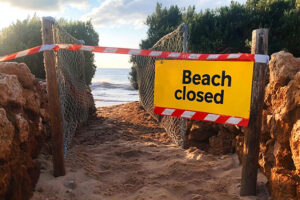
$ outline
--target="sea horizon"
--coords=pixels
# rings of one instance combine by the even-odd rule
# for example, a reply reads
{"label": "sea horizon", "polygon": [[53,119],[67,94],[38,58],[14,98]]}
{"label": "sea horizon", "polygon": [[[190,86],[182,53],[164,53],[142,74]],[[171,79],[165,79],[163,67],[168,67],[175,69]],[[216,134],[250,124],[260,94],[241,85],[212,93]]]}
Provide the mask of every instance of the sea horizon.
{"label": "sea horizon", "polygon": [[101,68],[97,67],[94,77],[92,80],[91,88],[95,103],[96,107],[103,107],[121,104],[139,100],[138,94],[138,90],[135,90],[131,85],[129,80],[129,76],[130,68]]}

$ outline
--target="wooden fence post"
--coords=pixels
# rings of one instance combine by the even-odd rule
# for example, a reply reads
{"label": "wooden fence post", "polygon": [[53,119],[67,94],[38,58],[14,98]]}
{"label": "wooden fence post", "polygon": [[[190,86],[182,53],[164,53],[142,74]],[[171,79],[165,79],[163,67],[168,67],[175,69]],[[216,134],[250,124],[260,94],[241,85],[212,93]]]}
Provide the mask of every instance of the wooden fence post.
{"label": "wooden fence post", "polygon": [[[56,177],[65,175],[64,156],[63,141],[62,120],[60,104],[59,95],[59,89],[57,80],[56,69],[56,59],[54,51],[50,49],[50,51],[43,51],[44,60],[44,64],[46,75],[47,86],[48,94],[48,111],[50,116],[51,128],[51,137],[52,147],[54,175]],[[42,39],[43,45],[50,44],[54,43],[53,29],[54,19],[49,17],[43,17],[42,22]]]}
{"label": "wooden fence post", "polygon": [[[256,189],[258,168],[259,142],[261,132],[262,118],[262,114],[264,102],[265,86],[267,75],[268,65],[264,63],[254,63],[253,76],[252,89],[251,104],[250,119],[248,127],[244,129],[245,133],[243,153],[242,165],[242,176],[240,194],[242,196],[252,196],[256,195]],[[257,29],[252,32],[252,43],[251,54],[268,54],[268,29]]]}
{"label": "wooden fence post", "polygon": [[[180,120],[182,120],[181,127],[181,134],[182,142],[181,146],[183,149],[187,149],[187,134],[186,136],[187,128],[187,124],[188,120],[183,118]],[[185,22],[183,25],[183,32],[184,36],[183,41],[183,52],[186,53],[188,52],[188,26]]]}

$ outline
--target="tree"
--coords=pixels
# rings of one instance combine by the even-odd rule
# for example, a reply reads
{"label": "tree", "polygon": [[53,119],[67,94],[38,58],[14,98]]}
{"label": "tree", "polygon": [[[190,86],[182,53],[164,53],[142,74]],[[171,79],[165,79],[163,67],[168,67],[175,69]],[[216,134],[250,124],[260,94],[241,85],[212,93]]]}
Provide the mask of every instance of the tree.
{"label": "tree", "polygon": [[[223,53],[250,52],[251,31],[258,28],[269,28],[269,54],[282,50],[290,51],[296,57],[300,56],[300,42],[299,38],[300,32],[300,13],[299,2],[297,5],[296,0],[248,0],[244,5],[236,2],[231,2],[230,6],[224,6],[216,9],[201,11],[198,13],[195,12],[195,7],[190,6],[187,10],[181,10],[176,6],[162,9],[162,5],[158,3],[154,13],[148,16],[146,23],[148,26],[147,39],[143,40],[140,45],[141,48],[151,48],[161,37],[175,29],[180,23],[184,22],[188,24],[189,28],[189,35],[188,48],[189,52],[202,53]],[[132,57],[133,68],[136,66],[135,57]],[[130,82],[137,83],[133,76]]]}
{"label": "tree", "polygon": [[131,71],[129,73],[129,80],[131,84],[134,89],[138,89],[137,76],[137,70],[136,66],[132,66],[131,69]]}
{"label": "tree", "polygon": [[241,52],[249,52],[250,48],[251,34],[252,30],[259,28],[269,28],[269,54],[282,50],[289,51],[296,56],[300,56],[300,42],[299,38],[300,30],[300,9],[298,8],[295,0],[249,0],[244,4],[240,4],[235,2],[231,2],[230,6],[225,6],[212,10],[201,11],[190,19],[187,20],[190,30],[189,47],[189,51],[203,53],[218,53]]}
{"label": "tree", "polygon": [[250,21],[249,18],[249,11],[242,5],[233,1],[230,6],[226,6],[213,10],[207,10],[204,12],[200,12],[190,24],[190,31],[189,50],[193,52],[208,53],[218,53],[241,52],[245,52],[249,51],[249,47],[245,46],[245,41],[250,39],[251,33],[251,26],[249,26]]}
{"label": "tree", "polygon": [[147,17],[146,23],[145,24],[150,27],[149,28],[147,32],[147,39],[141,41],[140,46],[141,48],[146,49],[150,48],[163,36],[171,32],[177,28],[182,22],[182,14],[178,6],[172,6],[168,9],[166,8],[162,8],[162,4],[157,3],[155,12],[151,15]]}
{"label": "tree", "polygon": [[[162,8],[162,4],[157,3],[156,5],[156,9],[154,13],[147,17],[146,23],[145,24],[150,27],[149,28],[147,32],[147,38],[144,40],[142,40],[139,46],[143,49],[148,49],[152,47],[161,37],[171,32],[177,28],[182,22],[182,14],[178,6],[172,6],[169,8]],[[136,67],[137,65],[136,56],[132,56],[130,60],[130,61],[133,65],[131,69],[129,80],[130,80],[132,86],[136,89],[138,89],[137,76],[137,72]]]}
{"label": "tree", "polygon": [[[41,21],[35,14],[32,18],[28,17],[28,18],[22,21],[18,20],[14,23],[8,27],[1,30],[0,33],[0,55],[2,56],[8,54],[13,53],[27,49],[32,47],[42,45],[41,32]],[[39,78],[45,78],[45,73],[43,65],[43,59],[42,54],[37,54],[28,56],[16,59],[16,61],[26,63],[34,75]]]}
{"label": "tree", "polygon": [[[2,29],[0,32],[0,56],[5,55],[27,49],[32,47],[42,45],[41,34],[41,22],[39,18],[35,15],[33,17],[29,17],[23,21],[19,20],[6,28]],[[76,38],[80,40],[84,40],[86,45],[98,45],[99,38],[92,25],[91,21],[84,22],[80,21],[69,21],[62,19],[58,20],[61,27],[65,29],[70,34]],[[27,64],[33,74],[38,78],[45,79],[45,74],[43,62],[43,54],[36,54],[34,55],[28,56],[16,59],[17,62],[23,62]],[[90,84],[95,72],[94,57],[93,53],[88,52],[84,52],[85,58],[85,70],[86,84]]]}
{"label": "tree", "polygon": [[300,9],[296,8],[295,0],[273,0],[265,2],[261,3],[258,3],[258,7],[256,8],[255,13],[258,17],[255,18],[255,22],[256,26],[262,27],[266,27],[270,29],[269,38],[269,53],[271,54],[278,51],[283,50],[288,51],[292,53],[296,56],[300,56],[300,42],[299,38],[300,30]]}
{"label": "tree", "polygon": [[[63,28],[71,35],[79,40],[83,40],[86,45],[98,46],[99,41],[99,37],[98,33],[94,30],[93,26],[90,20],[86,22],[78,21],[67,21],[63,18],[58,20],[58,24]],[[96,70],[96,66],[94,63],[94,53],[90,52],[84,51],[85,59],[85,70],[86,84],[89,85],[94,75]]]}

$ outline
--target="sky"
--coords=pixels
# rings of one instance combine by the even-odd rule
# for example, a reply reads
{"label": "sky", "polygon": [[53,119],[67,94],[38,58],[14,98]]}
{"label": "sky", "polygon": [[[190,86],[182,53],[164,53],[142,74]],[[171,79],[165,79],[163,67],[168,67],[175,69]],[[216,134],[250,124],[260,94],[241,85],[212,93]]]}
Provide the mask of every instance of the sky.
{"label": "sky", "polygon": [[[35,14],[40,17],[47,16],[51,16],[55,18],[63,17],[70,20],[86,20],[91,19],[95,29],[98,32],[100,41],[99,46],[134,48],[139,48],[139,44],[141,40],[146,38],[147,27],[145,23],[147,16],[154,12],[157,2],[162,3],[163,7],[168,7],[171,5],[177,5],[181,8],[187,7],[190,5],[195,5],[197,11],[203,10],[209,8],[215,8],[226,5],[230,5],[230,0],[0,0],[0,29],[10,25],[18,19],[24,19]],[[129,56],[125,55],[107,54],[96,54],[95,57],[97,67],[114,68],[126,68],[130,67]],[[243,3],[247,0],[234,0]]]}

